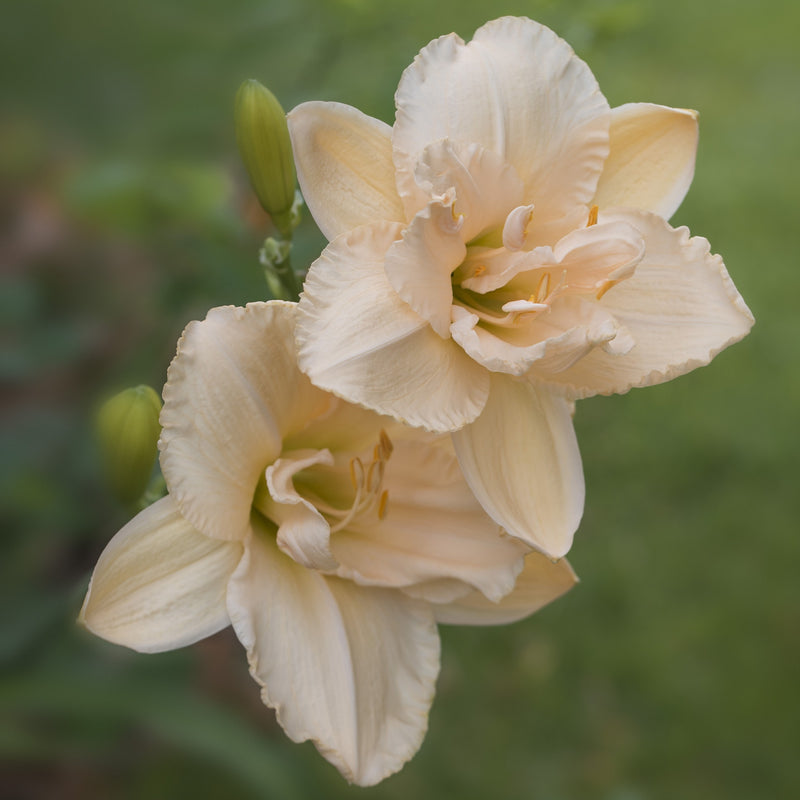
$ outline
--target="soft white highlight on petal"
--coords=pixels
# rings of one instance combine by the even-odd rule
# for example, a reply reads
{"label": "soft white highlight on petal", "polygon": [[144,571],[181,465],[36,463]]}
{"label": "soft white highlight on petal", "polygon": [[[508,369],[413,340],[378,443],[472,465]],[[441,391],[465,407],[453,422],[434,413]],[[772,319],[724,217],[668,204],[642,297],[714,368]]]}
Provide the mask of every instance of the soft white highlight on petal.
{"label": "soft white highlight on petal", "polygon": [[[385,518],[360,519],[331,538],[333,552],[342,565],[339,574],[366,584],[400,587],[452,578],[469,584],[493,599],[498,599],[512,590],[526,550],[522,544],[504,534],[496,523],[485,514],[464,480],[449,442],[409,441],[398,441],[387,465],[383,484],[387,493]],[[460,590],[458,584],[451,584],[450,589]]]}
{"label": "soft white highlight on petal", "polygon": [[478,592],[473,592],[447,604],[434,606],[437,622],[445,624],[472,625],[495,625],[511,623],[531,615],[562,595],[576,584],[578,579],[565,558],[554,562],[542,553],[533,552],[526,557],[524,568],[517,580],[514,590],[495,604]]}
{"label": "soft white highlight on petal", "polygon": [[631,388],[664,382],[708,363],[717,353],[746,335],[753,323],[753,317],[732,282],[720,257],[711,254],[707,240],[700,237],[691,238],[687,228],[672,229],[662,218],[645,212],[618,211],[601,217],[601,221],[621,220],[636,227],[645,240],[645,253],[632,276],[604,294],[598,304],[624,326],[635,345],[625,354],[611,354],[597,348],[566,370],[553,374],[534,366],[533,371],[537,378],[562,385],[575,397],[625,392]]}
{"label": "soft white highlight on petal", "polygon": [[295,158],[298,180],[306,203],[320,229],[329,240],[357,226],[378,220],[401,221],[405,218],[402,205],[395,188],[394,166],[392,160],[391,127],[345,104],[327,102],[308,102],[297,106],[287,116]]}
{"label": "soft white highlight on petal", "polygon": [[594,202],[602,209],[618,206],[653,212],[668,220],[676,211],[689,189],[694,173],[698,136],[697,112],[684,109],[676,109],[648,103],[630,103],[611,110],[610,141],[610,152],[598,184]]}
{"label": "soft white highlight on petal", "polygon": [[141,512],[115,535],[102,553],[93,573],[79,619],[95,635],[142,652],[158,652],[186,646],[215,633],[229,624],[225,600],[227,583],[243,554],[240,543],[215,540],[199,533],[182,517],[172,499],[168,495]]}
{"label": "soft white highlight on petal", "polygon": [[458,143],[476,143],[500,156],[515,168],[524,184],[524,199],[537,205],[543,220],[561,216],[577,204],[591,200],[608,150],[608,106],[589,69],[563,40],[546,28],[528,19],[505,17],[483,25],[468,45],[453,33],[430,42],[403,73],[396,95],[397,115],[393,133],[394,157],[398,172],[398,191],[405,198],[412,190],[415,166],[427,144],[446,138]]}
{"label": "soft white highlight on petal", "polygon": [[222,539],[242,539],[249,528],[250,508],[256,486],[265,468],[281,453],[282,437],[306,423],[324,398],[296,368],[293,337],[295,304],[273,301],[269,303],[251,303],[245,308],[223,307],[210,310],[205,321],[189,323],[179,342],[177,353],[169,368],[162,412],[161,465],[170,493],[186,519],[202,533]]}
{"label": "soft white highlight on petal", "polygon": [[416,426],[436,431],[456,430],[476,417],[484,405],[488,390],[488,375],[453,342],[440,339],[427,322],[406,305],[388,284],[383,266],[384,254],[401,233],[400,225],[380,224],[360,228],[332,242],[309,270],[298,310],[297,336],[299,364],[315,384],[347,399]]}
{"label": "soft white highlight on petal", "polygon": [[464,217],[455,217],[452,202],[434,201],[416,216],[402,234],[402,239],[391,244],[386,254],[384,265],[387,279],[396,293],[421,317],[428,321],[440,337],[449,339],[450,311],[452,300],[451,273],[456,269],[464,258],[466,251],[460,232]]}
{"label": "soft white highlight on petal", "polygon": [[569,404],[547,388],[494,373],[488,403],[478,420],[452,436],[464,476],[483,507],[491,517],[513,535],[549,556],[559,558],[568,551],[582,515],[584,500],[584,484],[580,455],[572,423]]}
{"label": "soft white highlight on petal", "polygon": [[278,721],[293,741],[313,740],[319,751],[349,780],[361,785],[373,785],[397,770],[418,750],[425,732],[439,667],[439,640],[430,607],[397,591],[362,586],[302,568],[280,552],[266,527],[258,526],[230,583],[228,601],[231,622],[248,655],[251,673],[262,687],[262,700],[276,710]]}

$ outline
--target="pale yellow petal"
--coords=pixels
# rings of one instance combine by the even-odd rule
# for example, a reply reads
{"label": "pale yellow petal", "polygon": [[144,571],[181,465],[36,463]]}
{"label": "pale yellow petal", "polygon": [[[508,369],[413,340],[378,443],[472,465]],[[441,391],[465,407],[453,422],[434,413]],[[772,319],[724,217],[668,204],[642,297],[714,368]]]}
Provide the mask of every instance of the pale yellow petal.
{"label": "pale yellow petal", "polygon": [[[331,538],[333,552],[342,565],[339,573],[365,584],[399,587],[428,583],[432,588],[442,589],[441,579],[455,579],[466,583],[496,600],[511,591],[526,548],[518,541],[503,533],[497,523],[485,514],[465,482],[449,440],[441,442],[398,440],[387,464],[383,484],[386,494],[381,516],[377,513],[362,516]],[[444,588],[451,592],[452,584]]]}
{"label": "pale yellow petal", "polygon": [[532,371],[538,378],[563,386],[575,397],[626,392],[631,388],[664,382],[708,363],[717,353],[746,335],[753,323],[753,317],[732,282],[720,257],[711,253],[708,241],[700,237],[691,238],[687,228],[672,229],[662,218],[646,212],[621,211],[605,216],[609,220],[622,220],[638,229],[645,241],[645,253],[633,275],[607,291],[598,303],[626,329],[635,346],[621,355],[595,349],[566,370],[556,373],[540,371],[535,364]]}
{"label": "pale yellow petal", "polygon": [[524,618],[536,612],[571,589],[577,582],[577,578],[565,558],[555,562],[540,553],[534,552],[526,556],[524,568],[517,580],[514,590],[495,604],[479,592],[473,592],[449,603],[433,606],[437,622],[445,624],[470,625],[497,625],[510,623]]}
{"label": "pale yellow petal", "polygon": [[230,618],[239,639],[247,649],[251,673],[262,687],[263,702],[275,709],[281,726],[294,741],[312,740],[322,755],[338,768],[348,780],[363,786],[372,785],[399,769],[417,751],[424,736],[439,667],[439,640],[430,607],[393,590],[365,587],[302,568],[279,551],[269,530],[259,529],[248,543],[246,553],[230,584],[228,599]]}
{"label": "pale yellow petal", "polygon": [[280,455],[283,437],[302,427],[324,398],[297,369],[294,350],[294,304],[274,301],[267,303],[251,303],[245,308],[223,307],[210,310],[205,321],[189,323],[178,345],[178,351],[169,369],[162,412],[161,463],[169,490],[187,520],[205,534],[224,539],[241,539],[247,532],[254,490],[266,467]]}
{"label": "pale yellow petal", "polygon": [[107,640],[143,652],[157,652],[183,647],[217,632],[229,624],[225,600],[227,584],[243,553],[239,542],[225,542],[207,537],[195,530],[180,514],[173,500],[168,495],[141,512],[114,536],[101,555],[93,573],[79,619],[93,633]]}
{"label": "pale yellow petal", "polygon": [[455,218],[451,202],[434,201],[419,213],[403,232],[402,239],[392,244],[386,254],[384,265],[387,280],[403,301],[421,317],[427,321],[440,337],[449,339],[450,312],[452,301],[451,274],[464,259],[466,248],[459,231],[463,220]]}
{"label": "pale yellow petal", "polygon": [[391,140],[391,127],[345,104],[326,102],[308,102],[298,106],[287,115],[296,163],[298,180],[306,203],[320,229],[329,240],[357,226],[380,220],[399,222],[405,219],[402,205],[396,190]]}
{"label": "pale yellow petal", "polygon": [[555,558],[563,556],[569,549],[583,512],[584,485],[581,461],[568,403],[545,387],[499,374],[493,374],[489,401],[478,420],[452,436],[464,476],[483,507],[493,519],[510,533],[545,554]]}
{"label": "pale yellow petal", "polygon": [[650,211],[668,219],[676,211],[689,189],[694,173],[698,136],[697,112],[685,109],[676,109],[648,103],[630,103],[611,110],[610,152],[598,184],[594,202],[602,209],[617,206]]}
{"label": "pale yellow petal", "polygon": [[415,166],[423,150],[430,144],[446,137],[456,143],[474,143],[497,154],[514,167],[525,185],[523,202],[536,204],[543,220],[565,215],[575,204],[591,200],[608,150],[608,105],[587,65],[575,56],[571,48],[550,30],[529,19],[506,17],[485,24],[467,45],[453,33],[429,43],[403,73],[396,95],[397,113],[393,136],[394,156],[398,171],[398,190],[404,198],[413,192]]}
{"label": "pale yellow petal", "polygon": [[488,375],[452,341],[441,339],[425,320],[404,303],[388,283],[383,267],[386,250],[399,238],[402,228],[398,225],[378,224],[360,228],[332,242],[310,269],[299,305],[297,335],[299,364],[315,384],[346,399],[413,425],[437,431],[455,430],[475,418],[483,407],[488,391]]}

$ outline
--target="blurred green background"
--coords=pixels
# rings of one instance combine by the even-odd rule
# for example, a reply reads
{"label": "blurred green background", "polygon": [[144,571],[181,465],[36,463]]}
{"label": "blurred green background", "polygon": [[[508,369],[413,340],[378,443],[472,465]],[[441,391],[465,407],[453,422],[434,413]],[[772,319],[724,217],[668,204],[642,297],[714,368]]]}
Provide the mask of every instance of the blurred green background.
{"label": "blurred green background", "polygon": [[[9,798],[500,798],[635,800],[799,797],[800,603],[797,574],[800,554],[800,419],[798,219],[800,88],[800,6],[791,0],[754,2],[621,0],[457,0],[257,0],[140,2],[10,0],[0,28],[0,205],[2,430],[0,444],[2,527],[0,566],[0,797]],[[443,666],[424,748],[400,774],[369,790],[350,788],[311,747],[286,741],[248,676],[243,652],[229,631],[184,651],[145,657],[94,639],[73,625],[91,569],[103,546],[127,518],[106,492],[89,428],[94,407],[107,392],[142,381],[160,387],[180,329],[214,305],[245,302],[265,296],[256,250],[269,228],[251,196],[236,155],[232,119],[233,93],[244,78],[257,77],[289,108],[306,99],[337,99],[391,122],[396,81],[421,46],[451,29],[469,39],[477,26],[502,13],[526,14],[553,27],[588,61],[612,105],[642,99],[701,111],[701,139],[695,185],[673,221],[709,238],[758,319],[751,335],[703,369],[664,386],[580,403],[576,420],[588,484],[587,511],[570,557],[583,583],[529,621],[498,629],[443,628]],[[296,262],[309,263],[323,242],[307,218]]]}

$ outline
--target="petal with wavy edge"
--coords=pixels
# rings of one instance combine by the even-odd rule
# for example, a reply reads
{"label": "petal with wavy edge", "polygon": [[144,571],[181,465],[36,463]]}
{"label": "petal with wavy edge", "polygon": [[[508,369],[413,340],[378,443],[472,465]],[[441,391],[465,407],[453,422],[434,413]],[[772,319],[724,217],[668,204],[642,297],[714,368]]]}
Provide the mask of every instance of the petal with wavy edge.
{"label": "petal with wavy edge", "polygon": [[241,539],[248,529],[253,494],[264,469],[280,455],[283,436],[302,428],[324,407],[325,398],[296,367],[293,333],[296,304],[275,301],[250,304],[246,308],[224,307],[212,309],[203,322],[190,322],[179,341],[177,354],[169,367],[161,417],[161,466],[171,494],[188,521],[204,534],[223,539]]}
{"label": "petal with wavy edge", "polygon": [[698,136],[697,111],[678,109],[647,103],[631,103],[612,109],[609,135],[610,141],[610,152],[598,184],[594,202],[602,209],[617,206],[653,212],[667,219],[677,210],[689,189],[694,173]]}
{"label": "petal with wavy edge", "polygon": [[310,569],[335,570],[338,565],[330,550],[330,526],[314,505],[299,495],[294,486],[293,478],[298,472],[318,464],[333,465],[333,458],[329,450],[312,450],[286,453],[266,469],[266,482],[271,502],[267,508],[257,503],[258,510],[278,525],[277,543],[281,550],[300,564]]}
{"label": "petal with wavy edge", "polygon": [[512,590],[526,549],[521,543],[504,534],[496,523],[484,513],[465,482],[449,440],[439,443],[420,441],[398,441],[387,464],[383,484],[388,496],[383,520],[376,514],[360,517],[331,539],[332,550],[342,565],[339,574],[365,584],[400,587],[452,577],[469,584],[495,601]]}
{"label": "petal with wavy edge", "polygon": [[578,580],[565,558],[554,562],[540,553],[534,552],[526,556],[524,568],[517,579],[514,590],[497,603],[491,602],[479,592],[473,592],[447,604],[434,606],[437,622],[444,624],[469,625],[497,625],[511,623],[531,615],[562,595],[574,586]]}
{"label": "petal with wavy edge", "polygon": [[483,25],[468,45],[453,33],[429,43],[404,72],[395,95],[397,110],[393,141],[399,193],[404,200],[414,195],[414,171],[423,149],[444,137],[460,143],[476,143],[500,156],[516,169],[524,184],[524,202],[535,203],[543,220],[557,217],[592,198],[608,151],[608,105],[587,65],[576,56],[571,48],[550,30],[528,19],[505,17]]}
{"label": "petal with wavy edge", "polygon": [[227,583],[242,555],[241,543],[220,541],[200,534],[181,515],[172,499],[168,495],[138,514],[114,536],[102,553],[93,573],[79,619],[95,635],[142,652],[159,652],[186,646],[215,633],[229,624],[225,600]]}
{"label": "petal with wavy edge", "polygon": [[468,242],[484,233],[500,228],[509,212],[520,203],[523,195],[522,183],[515,170],[498,155],[476,143],[462,144],[445,139],[428,146],[423,152],[416,169],[416,180],[428,198],[454,193],[453,216],[463,218],[461,235],[464,242]]}
{"label": "petal with wavy edge", "polygon": [[584,483],[580,456],[572,422],[569,403],[545,387],[493,373],[488,403],[478,420],[452,436],[453,441],[464,476],[486,512],[510,533],[548,556],[559,558],[568,551],[582,515],[584,502]]}
{"label": "petal with wavy edge", "polygon": [[347,779],[361,785],[373,785],[397,770],[418,750],[425,732],[439,667],[439,639],[430,607],[397,591],[361,586],[303,568],[279,552],[269,530],[257,524],[229,586],[228,609],[235,632],[247,650],[251,674],[262,687],[262,700],[276,711],[279,723],[293,741],[312,740],[322,755],[338,768]]}
{"label": "petal with wavy edge", "polygon": [[406,220],[401,201],[396,191],[390,126],[345,104],[313,101],[301,104],[291,111],[287,117],[295,157],[298,180],[306,203],[320,229],[329,240],[360,225],[380,220],[399,222]]}
{"label": "petal with wavy edge", "polygon": [[396,293],[421,317],[427,321],[440,337],[449,339],[450,311],[452,300],[451,274],[464,259],[466,247],[460,235],[461,219],[456,219],[451,202],[434,201],[418,214],[402,234],[402,239],[393,243],[387,251],[384,265],[387,279]]}
{"label": "petal with wavy edge", "polygon": [[460,428],[480,414],[488,392],[488,376],[455,343],[441,339],[428,324],[399,298],[387,281],[383,264],[386,250],[399,238],[402,228],[398,225],[380,223],[356,229],[332,242],[309,270],[298,308],[297,339],[300,366],[317,385],[347,399],[415,426],[443,432]]}
{"label": "petal with wavy edge", "polygon": [[459,306],[453,308],[452,338],[476,361],[492,371],[517,376],[525,375],[531,368],[541,364],[543,371],[553,371],[566,369],[595,347],[617,341],[624,346],[630,347],[627,337],[619,324],[609,312],[578,297],[567,296],[558,300],[545,316],[519,328],[496,328],[492,331],[481,325],[477,315]]}
{"label": "petal with wavy edge", "polygon": [[612,354],[596,349],[566,370],[552,375],[533,366],[535,377],[566,387],[575,398],[600,394],[623,393],[634,387],[664,382],[708,363],[717,353],[746,335],[753,323],[753,317],[732,282],[720,257],[711,254],[708,241],[700,237],[691,237],[687,228],[672,229],[662,218],[646,212],[617,211],[600,217],[609,221],[621,220],[637,228],[645,240],[645,254],[632,276],[608,291],[599,302],[629,333],[635,344],[626,354]]}

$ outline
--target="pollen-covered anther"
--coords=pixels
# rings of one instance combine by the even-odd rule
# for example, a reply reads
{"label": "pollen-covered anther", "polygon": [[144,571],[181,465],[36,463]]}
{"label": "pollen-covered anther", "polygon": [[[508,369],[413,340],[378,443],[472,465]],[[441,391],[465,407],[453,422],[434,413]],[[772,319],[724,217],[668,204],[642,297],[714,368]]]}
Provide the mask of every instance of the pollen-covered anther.
{"label": "pollen-covered anther", "polygon": [[378,509],[378,516],[380,520],[384,520],[388,512],[388,499],[389,497],[388,490],[384,490],[380,497]]}
{"label": "pollen-covered anther", "polygon": [[607,280],[600,288],[596,294],[596,299],[599,300],[612,288],[620,282],[619,280]]}
{"label": "pollen-covered anther", "polygon": [[596,224],[598,220],[599,206],[594,204],[590,209],[587,223],[587,227],[590,227]]}

